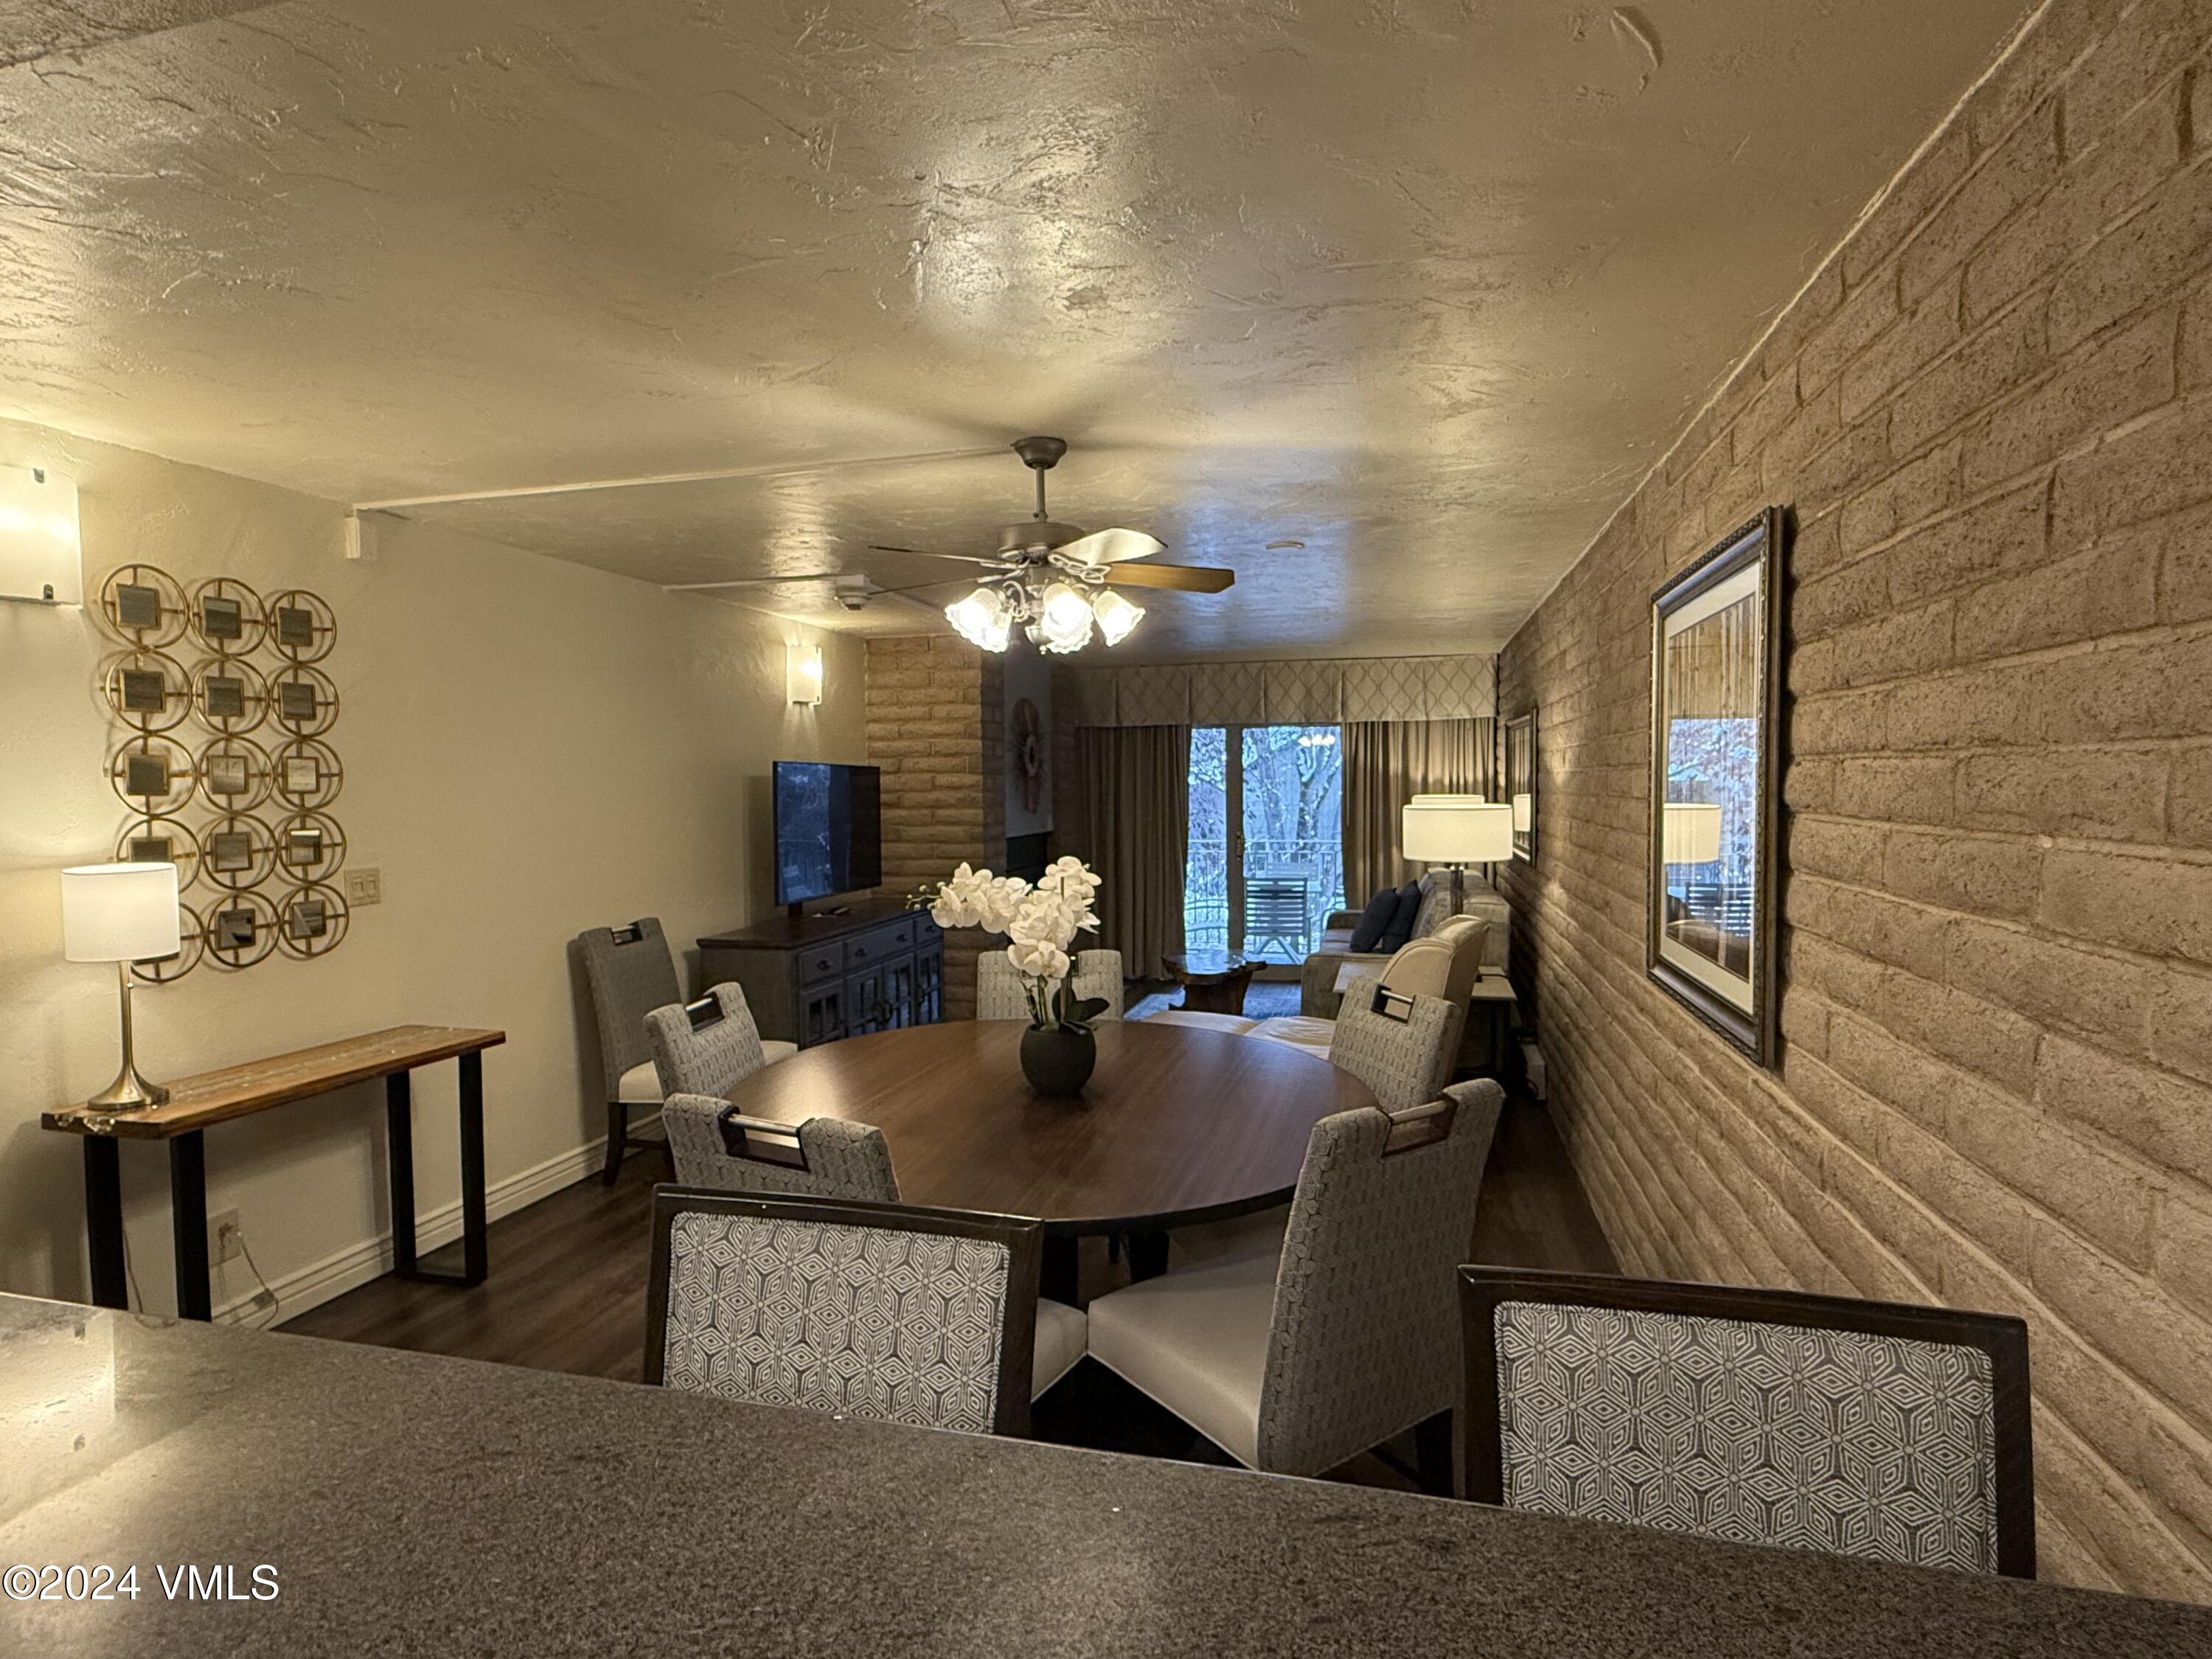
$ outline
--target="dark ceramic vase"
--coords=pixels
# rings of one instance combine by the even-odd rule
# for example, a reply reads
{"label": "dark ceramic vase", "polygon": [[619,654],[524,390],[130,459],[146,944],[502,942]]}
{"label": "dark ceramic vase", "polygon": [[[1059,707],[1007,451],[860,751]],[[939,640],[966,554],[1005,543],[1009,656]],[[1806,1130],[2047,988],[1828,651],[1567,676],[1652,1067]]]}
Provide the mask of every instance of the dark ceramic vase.
{"label": "dark ceramic vase", "polygon": [[1097,1053],[1094,1034],[1086,1027],[1030,1027],[1024,1030],[1020,1045],[1022,1071],[1036,1092],[1047,1097],[1071,1097],[1079,1093],[1094,1069]]}

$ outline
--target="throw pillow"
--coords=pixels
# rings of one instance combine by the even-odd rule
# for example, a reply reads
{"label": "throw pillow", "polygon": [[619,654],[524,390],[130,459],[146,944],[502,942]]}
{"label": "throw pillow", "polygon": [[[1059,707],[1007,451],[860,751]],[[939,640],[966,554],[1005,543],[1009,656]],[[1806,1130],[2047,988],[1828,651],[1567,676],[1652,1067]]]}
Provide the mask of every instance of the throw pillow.
{"label": "throw pillow", "polygon": [[1409,942],[1422,900],[1419,882],[1408,881],[1397,893],[1395,914],[1376,945],[1376,951],[1394,953]]}
{"label": "throw pillow", "polygon": [[1352,931],[1349,948],[1354,953],[1368,953],[1375,951],[1380,939],[1395,915],[1400,896],[1397,890],[1387,888],[1378,892],[1368,902]]}

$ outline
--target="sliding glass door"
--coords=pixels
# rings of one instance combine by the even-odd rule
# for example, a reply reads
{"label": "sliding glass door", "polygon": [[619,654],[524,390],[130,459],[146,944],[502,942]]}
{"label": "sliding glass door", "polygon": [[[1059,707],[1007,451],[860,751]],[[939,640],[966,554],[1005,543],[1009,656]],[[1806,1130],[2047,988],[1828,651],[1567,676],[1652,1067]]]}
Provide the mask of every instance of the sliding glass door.
{"label": "sliding glass door", "polygon": [[1341,906],[1341,757],[1337,727],[1284,726],[1199,727],[1193,731],[1189,779],[1190,834],[1185,898],[1186,939],[1191,950],[1236,948],[1255,960],[1296,964],[1316,945],[1328,913]]}

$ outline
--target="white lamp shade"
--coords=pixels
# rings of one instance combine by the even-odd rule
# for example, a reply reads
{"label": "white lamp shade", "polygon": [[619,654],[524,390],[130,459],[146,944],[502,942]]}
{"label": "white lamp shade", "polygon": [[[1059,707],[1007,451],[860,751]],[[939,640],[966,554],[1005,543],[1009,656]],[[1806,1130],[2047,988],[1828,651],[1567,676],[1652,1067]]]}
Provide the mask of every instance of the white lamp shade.
{"label": "white lamp shade", "polygon": [[1405,859],[1431,863],[1461,864],[1504,860],[1511,856],[1512,809],[1504,804],[1489,805],[1469,799],[1423,802],[1418,799],[1401,809],[1401,850]]}
{"label": "white lamp shade", "polygon": [[1528,793],[1517,793],[1511,797],[1512,826],[1516,834],[1526,834],[1531,830],[1533,823],[1533,795]]}
{"label": "white lamp shade", "polygon": [[1670,864],[1700,864],[1717,860],[1720,856],[1723,808],[1717,803],[1666,803],[1663,809],[1662,848],[1664,862]]}
{"label": "white lamp shade", "polygon": [[144,961],[175,955],[180,948],[177,868],[173,864],[125,862],[72,867],[61,872],[64,953],[68,961],[96,963]]}
{"label": "white lamp shade", "polygon": [[1409,805],[1484,805],[1486,798],[1481,793],[1418,793],[1410,798]]}

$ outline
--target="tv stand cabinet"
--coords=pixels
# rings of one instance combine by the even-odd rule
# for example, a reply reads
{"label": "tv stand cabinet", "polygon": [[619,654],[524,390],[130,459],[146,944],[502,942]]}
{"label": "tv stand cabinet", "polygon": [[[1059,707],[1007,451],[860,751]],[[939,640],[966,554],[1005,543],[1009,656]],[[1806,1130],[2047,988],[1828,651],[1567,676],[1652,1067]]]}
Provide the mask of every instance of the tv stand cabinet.
{"label": "tv stand cabinet", "polygon": [[942,933],[926,911],[905,909],[894,899],[855,900],[843,915],[781,915],[750,927],[698,939],[702,988],[730,981],[740,986],[763,1036],[793,1042],[804,1048],[850,1036],[942,1021],[944,1006]]}

